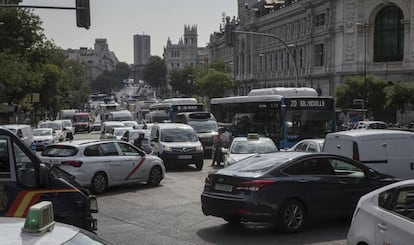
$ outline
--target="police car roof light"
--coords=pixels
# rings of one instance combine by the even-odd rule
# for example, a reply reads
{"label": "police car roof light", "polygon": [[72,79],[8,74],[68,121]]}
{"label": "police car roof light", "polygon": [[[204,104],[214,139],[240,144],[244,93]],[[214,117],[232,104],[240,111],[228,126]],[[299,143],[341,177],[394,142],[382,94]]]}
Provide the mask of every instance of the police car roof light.
{"label": "police car roof light", "polygon": [[30,207],[28,214],[25,221],[24,227],[22,228],[22,232],[35,233],[33,234],[41,235],[47,231],[51,231],[54,227],[55,222],[54,221],[53,207],[51,201],[42,201]]}

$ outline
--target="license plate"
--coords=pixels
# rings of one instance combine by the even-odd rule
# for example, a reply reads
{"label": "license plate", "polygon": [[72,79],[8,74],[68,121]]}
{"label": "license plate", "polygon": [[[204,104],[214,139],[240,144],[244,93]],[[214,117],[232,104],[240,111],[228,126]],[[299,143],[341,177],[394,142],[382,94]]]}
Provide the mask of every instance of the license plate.
{"label": "license plate", "polygon": [[218,190],[222,191],[231,192],[232,190],[233,185],[232,187],[232,185],[220,184],[216,183],[218,184],[215,184],[215,189]]}
{"label": "license plate", "polygon": [[192,155],[178,155],[178,159],[192,159]]}

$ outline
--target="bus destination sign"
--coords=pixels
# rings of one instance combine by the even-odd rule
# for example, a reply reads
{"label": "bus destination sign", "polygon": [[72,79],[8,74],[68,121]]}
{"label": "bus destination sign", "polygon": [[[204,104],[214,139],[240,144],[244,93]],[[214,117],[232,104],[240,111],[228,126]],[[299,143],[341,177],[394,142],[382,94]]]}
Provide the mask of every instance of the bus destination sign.
{"label": "bus destination sign", "polygon": [[286,105],[288,108],[295,109],[303,109],[307,108],[322,109],[331,109],[333,106],[333,99],[327,98],[286,98]]}

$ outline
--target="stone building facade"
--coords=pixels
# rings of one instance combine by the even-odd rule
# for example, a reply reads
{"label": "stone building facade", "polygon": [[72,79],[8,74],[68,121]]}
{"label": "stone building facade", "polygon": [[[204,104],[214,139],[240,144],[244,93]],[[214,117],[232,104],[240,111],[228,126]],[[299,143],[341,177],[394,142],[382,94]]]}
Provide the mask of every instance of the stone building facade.
{"label": "stone building facade", "polygon": [[[324,95],[334,95],[336,86],[342,82],[346,76],[355,75],[370,76],[390,82],[401,81],[411,82],[414,78],[414,0],[287,0],[283,1],[263,0],[238,0],[237,31],[264,33],[268,35],[236,34],[236,42],[232,52],[234,71],[234,76],[238,85],[238,94],[244,95],[254,88],[282,86],[304,86],[317,88]],[[222,34],[218,33],[211,38],[210,47],[211,56],[215,59],[229,60]],[[279,39],[285,42],[285,46]]]}
{"label": "stone building facade", "polygon": [[109,50],[108,44],[106,39],[95,39],[94,49],[89,49],[85,47],[80,47],[82,48],[76,50],[74,49],[68,49],[64,51],[70,58],[81,62],[87,65],[90,70],[92,79],[94,79],[104,71],[111,71],[115,68],[119,61],[113,52]]}
{"label": "stone building facade", "polygon": [[175,69],[181,69],[187,66],[195,66],[200,65],[208,61],[207,51],[206,47],[198,47],[198,41],[197,26],[185,25],[183,38],[181,38],[177,44],[173,44],[168,37],[167,44],[164,49],[164,55],[165,63],[168,72]]}

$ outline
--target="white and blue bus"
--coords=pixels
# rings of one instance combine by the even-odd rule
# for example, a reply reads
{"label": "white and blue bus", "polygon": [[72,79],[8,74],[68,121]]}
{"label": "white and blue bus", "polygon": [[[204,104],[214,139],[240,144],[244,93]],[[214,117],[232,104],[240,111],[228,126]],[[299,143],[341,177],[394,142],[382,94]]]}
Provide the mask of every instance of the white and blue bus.
{"label": "white and blue bus", "polygon": [[166,99],[161,102],[157,103],[151,104],[149,108],[150,112],[149,111],[150,122],[162,122],[164,121],[175,122],[177,114],[181,112],[189,112],[204,111],[204,107],[202,103],[198,103],[197,99],[193,98],[169,98],[171,99]]}
{"label": "white and blue bus", "polygon": [[245,136],[249,133],[255,133],[272,138],[280,149],[290,147],[302,139],[311,138],[323,138],[328,133],[335,132],[335,109],[333,97],[325,96],[318,96],[316,90],[309,88],[267,88],[253,90],[246,96],[240,96],[220,98],[215,98],[211,100],[211,111],[215,116],[220,127],[224,127],[231,131],[234,136]]}

